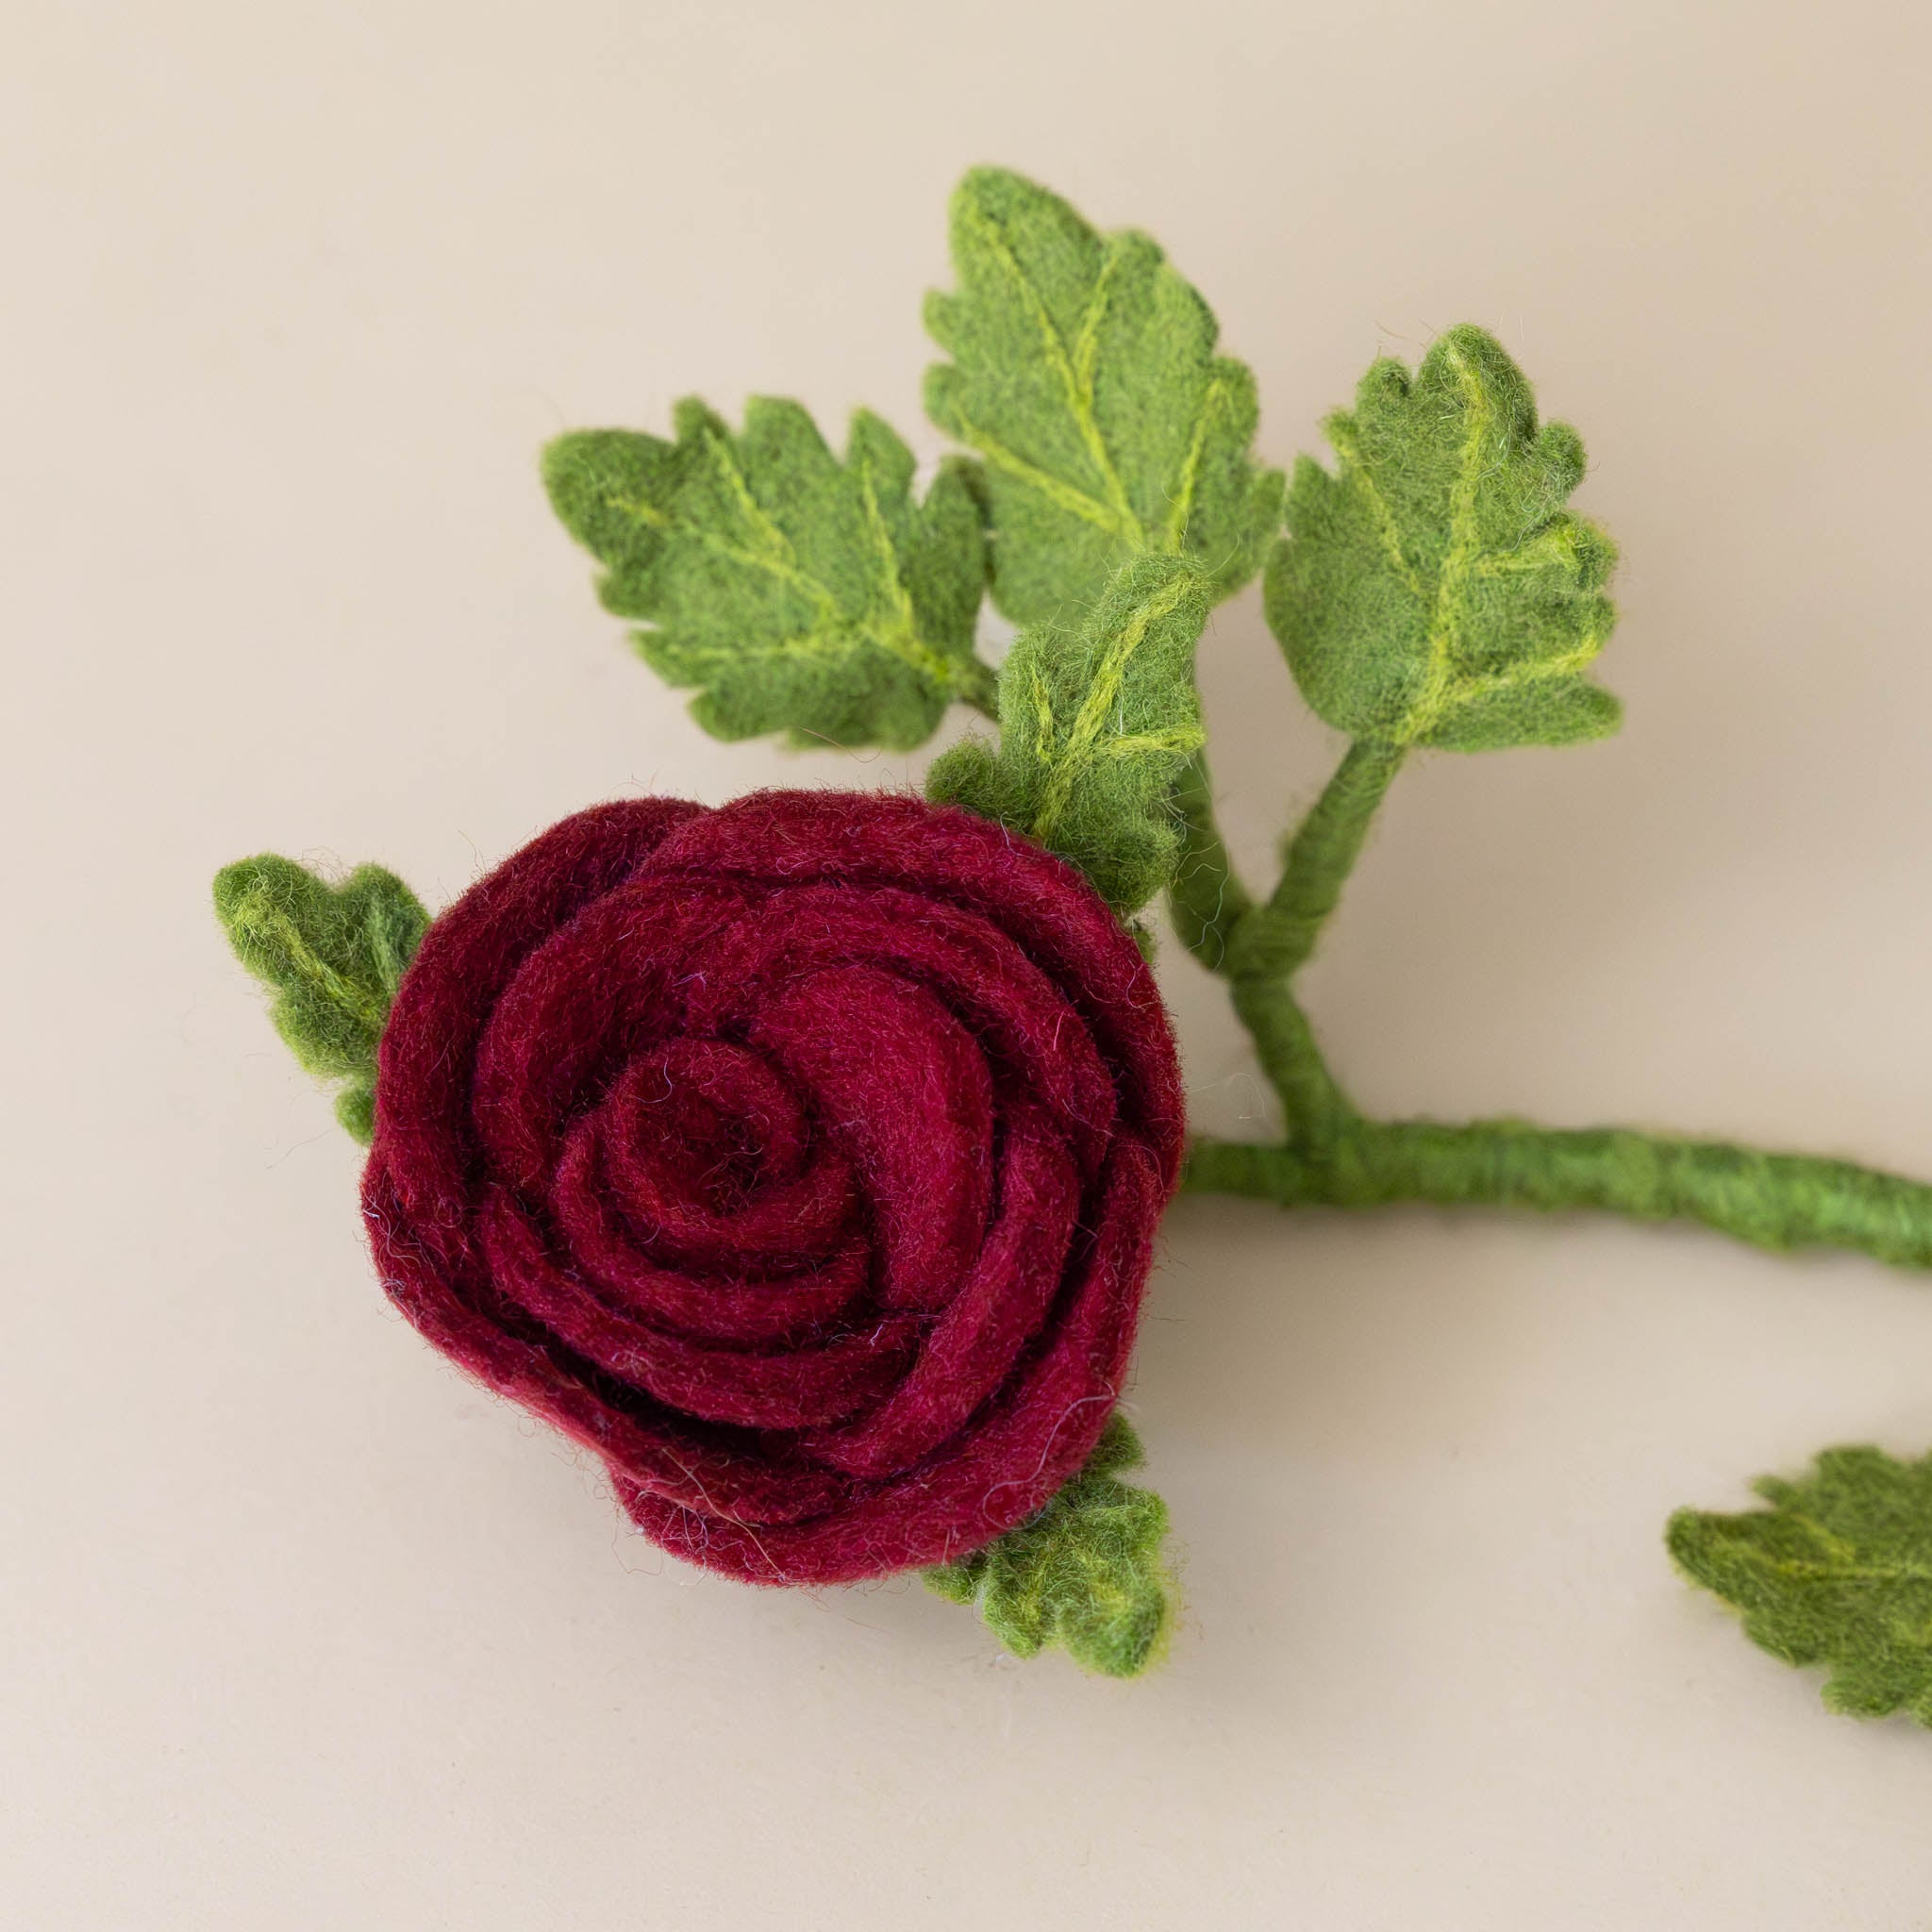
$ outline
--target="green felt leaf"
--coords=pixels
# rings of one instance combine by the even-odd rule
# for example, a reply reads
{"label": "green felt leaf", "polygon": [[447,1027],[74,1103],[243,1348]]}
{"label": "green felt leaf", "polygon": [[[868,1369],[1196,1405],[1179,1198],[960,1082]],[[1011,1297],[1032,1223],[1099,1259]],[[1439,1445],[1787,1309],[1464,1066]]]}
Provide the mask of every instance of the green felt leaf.
{"label": "green felt leaf", "polygon": [[271,1019],[303,1068],[326,1080],[342,1082],[337,1100],[338,1118],[365,1145],[373,1137],[377,1046],[400,981],[430,921],[427,912],[402,880],[377,865],[363,865],[337,887],[286,858],[264,855],[226,866],[213,881],[215,910],[241,962],[274,991]]}
{"label": "green felt leaf", "polygon": [[1184,557],[1145,557],[1124,565],[1079,630],[1037,623],[1016,640],[1001,671],[999,746],[973,738],[943,754],[927,776],[929,796],[958,802],[1012,827],[1080,867],[1116,911],[1128,915],[1167,884],[1179,853],[1179,829],[1169,804],[1174,779],[1204,737],[1192,675],[1194,650],[1208,617],[1212,586],[1205,574]]}
{"label": "green felt leaf", "polygon": [[1686,1574],[1742,1612],[1746,1636],[1789,1664],[1830,1666],[1824,1700],[1835,1711],[1875,1717],[1902,1709],[1932,1726],[1932,1457],[1902,1463],[1873,1448],[1841,1448],[1819,1456],[1814,1476],[1797,1483],[1766,1477],[1754,1486],[1773,1507],[1732,1515],[1679,1510],[1666,1532],[1670,1554]]}
{"label": "green felt leaf", "polygon": [[926,408],[935,423],[983,458],[993,528],[993,595],[999,609],[1017,622],[1077,622],[1123,563],[1141,554],[1186,552],[1198,559],[1217,599],[1232,592],[1257,570],[1279,526],[1283,478],[1249,457],[1258,414],[1254,377],[1242,364],[1213,353],[1219,325],[1197,291],[1168,265],[1156,242],[1134,231],[1102,237],[1058,196],[1012,173],[983,167],[968,174],[951,202],[951,245],[958,290],[927,298],[926,326],[952,359],[927,371]]}
{"label": "green felt leaf", "polygon": [[1140,1466],[1143,1455],[1132,1426],[1116,1412],[1085,1467],[1037,1515],[978,1553],[923,1573],[928,1587],[956,1603],[976,1605],[984,1621],[1010,1652],[1027,1659],[1057,1644],[1085,1669],[1119,1678],[1141,1674],[1158,1656],[1174,1617],[1175,1590],[1161,1552],[1168,1524],[1167,1507],[1157,1493],[1119,1481],[1119,1472]]}
{"label": "green felt leaf", "polygon": [[1288,533],[1269,559],[1266,611],[1306,700],[1325,722],[1359,740],[1469,751],[1593,739],[1616,728],[1618,700],[1582,675],[1611,630],[1615,610],[1603,592],[1616,550],[1600,527],[1562,508],[1585,472],[1584,449],[1574,431],[1557,423],[1539,428],[1531,387],[1502,348],[1481,329],[1463,325],[1432,345],[1413,378],[1398,360],[1379,359],[1362,378],[1353,411],[1337,411],[1324,426],[1340,462],[1334,474],[1306,457],[1296,465],[1287,506]]}
{"label": "green felt leaf", "polygon": [[753,399],[739,436],[699,401],[688,398],[675,411],[675,441],[617,429],[565,434],[545,450],[544,477],[554,508],[572,534],[608,567],[597,588],[608,608],[648,623],[636,636],[644,659],[673,685],[700,690],[691,710],[706,730],[729,741],[784,728],[795,742],[909,749],[926,739],[956,697],[991,708],[993,673],[974,655],[974,626],[986,578],[982,515],[970,465],[947,461],[923,502],[914,501],[912,454],[884,422],[862,409],[854,416],[844,461],[832,454],[805,408],[791,400]]}

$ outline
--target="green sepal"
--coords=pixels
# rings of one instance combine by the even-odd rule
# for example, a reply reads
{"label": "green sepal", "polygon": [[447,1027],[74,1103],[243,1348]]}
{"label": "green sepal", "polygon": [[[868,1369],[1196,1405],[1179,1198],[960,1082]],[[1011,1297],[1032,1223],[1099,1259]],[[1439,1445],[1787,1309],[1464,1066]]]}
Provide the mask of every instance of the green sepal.
{"label": "green sepal", "polygon": [[853,416],[845,459],[836,458],[805,408],[782,398],[751,400],[741,435],[695,398],[675,406],[675,441],[616,429],[568,433],[547,446],[542,468],[552,505],[571,533],[607,567],[598,594],[615,614],[647,621],[636,640],[644,659],[672,685],[700,691],[691,709],[704,729],[727,741],[782,729],[796,742],[910,749],[927,739],[955,697],[991,708],[994,675],[974,654],[975,622],[985,585],[984,517],[972,465],[948,459],[922,503],[913,498],[913,455],[885,422],[862,409]]}
{"label": "green sepal", "polygon": [[1798,1483],[1765,1477],[1753,1486],[1773,1507],[1732,1515],[1679,1510],[1667,1526],[1667,1547],[1683,1573],[1741,1612],[1746,1637],[1788,1664],[1830,1666],[1823,1695],[1828,1708],[1873,1718],[1902,1709],[1932,1726],[1932,1456],[1915,1462],[1899,1462],[1874,1447],[1834,1449],[1818,1456],[1815,1475]]}
{"label": "green sepal", "polygon": [[242,964],[274,991],[270,1018],[305,1070],[324,1079],[342,1083],[336,1101],[338,1119],[365,1146],[373,1139],[377,1047],[401,979],[429,924],[429,915],[403,881],[378,865],[362,865],[338,887],[286,858],[264,854],[225,867],[214,879],[213,893],[216,913]]}
{"label": "green sepal", "polygon": [[922,1573],[927,1587],[953,1602],[977,1606],[980,1616],[1009,1652],[1025,1659],[1058,1644],[1086,1670],[1123,1679],[1140,1674],[1159,1657],[1173,1623],[1177,1593],[1161,1551],[1168,1525],[1167,1507],[1157,1493],[1119,1481],[1119,1472],[1140,1467],[1143,1454],[1133,1428],[1116,1411],[1088,1462],[1039,1513],[988,1546],[965,1557]]}
{"label": "green sepal", "polygon": [[1434,342],[1412,379],[1399,360],[1378,359],[1361,379],[1353,411],[1337,411],[1323,426],[1340,459],[1334,474],[1306,457],[1295,467],[1287,505],[1288,532],[1269,560],[1266,612],[1306,700],[1326,723],[1358,740],[1466,751],[1593,740],[1617,728],[1619,701],[1582,675],[1611,630],[1615,610],[1603,592],[1616,552],[1603,529],[1561,508],[1585,473],[1585,451],[1575,432],[1560,423],[1539,427],[1531,387],[1502,348],[1481,329],[1462,325]]}
{"label": "green sepal", "polygon": [[1117,912],[1128,915],[1166,886],[1179,852],[1179,834],[1170,803],[1174,777],[1204,738],[1192,675],[1194,650],[1209,611],[1210,585],[1194,564],[1179,557],[1149,557],[1125,565],[1077,632],[1037,624],[1016,639],[1001,673],[999,745],[971,738],[943,754],[928,773],[927,794],[937,801],[960,803],[1016,830],[1080,867]]}
{"label": "green sepal", "polygon": [[1252,373],[1214,351],[1219,326],[1204,300],[1142,233],[1097,234],[1066,202],[1016,174],[984,167],[969,172],[952,198],[950,228],[958,291],[928,296],[925,325],[952,360],[928,370],[924,396],[933,422],[983,458],[993,528],[993,601],[1014,622],[1077,622],[1123,563],[1140,554],[1186,552],[1198,559],[1218,599],[1232,593],[1257,570],[1279,526],[1284,478],[1249,457],[1259,412]]}

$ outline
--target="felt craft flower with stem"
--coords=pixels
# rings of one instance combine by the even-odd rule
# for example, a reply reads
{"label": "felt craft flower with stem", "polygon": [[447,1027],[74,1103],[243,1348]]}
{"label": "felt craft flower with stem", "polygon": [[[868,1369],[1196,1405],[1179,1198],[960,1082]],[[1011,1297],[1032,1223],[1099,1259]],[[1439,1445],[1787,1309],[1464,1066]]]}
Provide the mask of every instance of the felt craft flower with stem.
{"label": "felt craft flower with stem", "polygon": [[[1091,1669],[1129,1676],[1156,1656],[1174,1607],[1159,1498],[1120,1479],[1141,1451],[1117,1411],[1157,1216],[1176,1176],[1180,1102],[1140,914],[1162,896],[1180,941],[1224,981],[1283,1112],[1277,1139],[1191,1141],[1182,1185],[1304,1207],[1424,1201],[1691,1219],[1771,1249],[1828,1242],[1916,1269],[1932,1265],[1932,1188],[1845,1162],[1630,1131],[1366,1118],[1326,1061],[1295,991],[1389,788],[1412,754],[1586,741],[1616,728],[1620,708],[1588,675],[1612,626],[1610,540],[1568,504],[1586,469],[1579,438],[1539,418],[1527,380],[1483,330],[1453,328],[1410,370],[1382,359],[1324,427],[1334,466],[1302,458],[1290,482],[1254,458],[1257,391],[1199,296],[1144,235],[1100,235],[1045,189],[991,168],[970,173],[952,204],[956,290],[929,300],[928,413],[960,445],[921,498],[907,445],[863,410],[840,459],[795,403],[754,401],[739,432],[696,401],[679,406],[673,441],[620,430],[565,435],[544,457],[553,506],[604,567],[600,594],[715,735],[911,748],[959,701],[997,723],[934,762],[925,804],[880,795],[763,793],[714,811],[656,799],[600,807],[550,830],[431,924],[399,880],[367,866],[337,889],[273,857],[228,869],[217,908],[304,1065],[342,1082],[343,1123],[375,1144],[363,1191],[386,1288],[426,1336],[476,1375],[596,1450],[639,1525],[679,1555],[758,1582],[833,1582],[915,1567],[1024,1657],[1057,1642]],[[1932,1717],[1927,1463],[1846,1450],[1739,1518],[1679,1512],[1668,1541],[1684,1571],[1741,1607],[1751,1636],[1791,1662],[1829,1662],[1835,1707]],[[1306,701],[1349,742],[1265,895],[1238,878],[1216,824],[1192,665],[1210,608],[1265,567],[1266,613]],[[996,671],[974,646],[986,589],[1021,632]]]}

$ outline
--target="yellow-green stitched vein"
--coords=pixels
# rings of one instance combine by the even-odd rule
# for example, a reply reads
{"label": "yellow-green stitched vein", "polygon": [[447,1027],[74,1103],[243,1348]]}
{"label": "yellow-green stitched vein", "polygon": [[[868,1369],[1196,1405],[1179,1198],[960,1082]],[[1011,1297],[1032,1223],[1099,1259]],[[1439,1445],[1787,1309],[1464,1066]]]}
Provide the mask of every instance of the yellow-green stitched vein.
{"label": "yellow-green stitched vein", "polygon": [[890,607],[891,622],[883,627],[868,629],[875,640],[908,661],[943,689],[952,690],[959,681],[964,665],[931,649],[919,635],[917,613],[900,575],[897,551],[878,503],[871,464],[862,460],[858,468],[868,531],[873,539],[878,564],[878,577]]}
{"label": "yellow-green stitched vein", "polygon": [[1043,759],[1052,757],[1057,734],[1050,690],[1041,675],[1037,662],[1029,663],[1029,694],[1035,713],[1036,737],[1035,743],[1036,756]]}
{"label": "yellow-green stitched vein", "polygon": [[1847,1563],[1764,1557],[1752,1553],[1752,1563],[1780,1577],[1798,1582],[1840,1583],[1850,1582],[1885,1584],[1932,1583],[1932,1568],[1905,1561],[1894,1564],[1870,1563]]}
{"label": "yellow-green stitched vein", "polygon": [[1385,554],[1407,589],[1421,601],[1427,602],[1427,593],[1402,548],[1398,527],[1391,509],[1374,480],[1361,457],[1353,421],[1339,412],[1324,426],[1325,433],[1336,451],[1345,478],[1353,484],[1370,507]]}
{"label": "yellow-green stitched vein", "polygon": [[768,557],[786,576],[827,607],[836,610],[837,605],[828,589],[798,567],[795,554],[788,537],[757,502],[745,475],[726,440],[708,432],[702,437],[702,447],[721,472],[734,501],[755,536],[762,541],[763,548],[758,554]]}
{"label": "yellow-green stitched vein", "polygon": [[1069,802],[1081,767],[1097,754],[1096,747],[1105,736],[1128,664],[1154,624],[1168,615],[1194,588],[1194,579],[1179,574],[1137,610],[1108,646],[1078,710],[1063,749],[1053,762],[1032,833],[1039,841],[1047,843]]}
{"label": "yellow-green stitched vein", "polygon": [[1092,400],[1099,342],[1099,327],[1106,315],[1110,283],[1124,256],[1124,250],[1109,244],[1106,249],[1100,270],[1086,305],[1071,359],[1075,396],[1091,406]]}
{"label": "yellow-green stitched vein", "polygon": [[[996,224],[974,206],[969,212],[984,245],[1013,280],[1038,329],[1047,359],[1058,378],[1080,435],[1103,484],[1116,534],[1135,551],[1146,551],[1148,542],[1124,491],[1091,411],[1091,351],[1088,353],[1087,381],[1084,385],[1050,312]],[[1107,242],[1107,254],[1082,320],[1082,339],[1097,328],[1104,308],[1109,272],[1124,251],[1124,243],[1117,240]]]}
{"label": "yellow-green stitched vein", "polygon": [[872,540],[878,567],[877,577],[891,608],[892,621],[909,631],[916,629],[916,614],[898,573],[898,556],[879,506],[870,463],[860,461],[858,476],[868,534]]}
{"label": "yellow-green stitched vein", "polygon": [[1491,422],[1484,390],[1453,341],[1442,344],[1469,411],[1469,424],[1450,500],[1451,543],[1438,577],[1423,688],[1393,736],[1398,744],[1413,743],[1432,728],[1455,703],[1451,696],[1455,654],[1462,615],[1461,599],[1480,549],[1476,511],[1485,440]]}
{"label": "yellow-green stitched vein", "polygon": [[765,573],[791,586],[818,607],[824,615],[836,616],[839,607],[827,589],[783,556],[744,548],[690,520],[669,514],[645,500],[611,496],[611,506],[654,528],[686,537],[720,556],[745,568]]}
{"label": "yellow-green stitched vein", "polygon": [[1218,373],[1211,378],[1205,392],[1164,532],[1165,549],[1174,554],[1183,550],[1209,425],[1210,415],[1217,403],[1225,401],[1226,384]]}
{"label": "yellow-green stitched vein", "polygon": [[1034,489],[1066,511],[1091,524],[1122,541],[1130,541],[1111,510],[1097,499],[1032,464],[959,413],[955,415],[958,438],[978,451],[989,462]]}
{"label": "yellow-green stitched vein", "polygon": [[1487,578],[1530,574],[1547,569],[1563,569],[1575,565],[1575,520],[1568,517],[1513,550],[1487,555],[1476,563],[1474,575]]}
{"label": "yellow-green stitched vein", "polygon": [[827,657],[867,641],[893,656],[944,691],[958,683],[958,665],[927,644],[918,633],[916,615],[899,574],[897,555],[878,507],[869,464],[858,471],[868,528],[879,552],[878,577],[891,609],[884,618],[873,611],[856,622],[846,619],[830,589],[798,566],[790,540],[755,501],[740,465],[721,438],[707,435],[704,449],[721,470],[736,504],[763,547],[748,550],[686,518],[670,515],[647,500],[612,497],[611,506],[654,528],[684,537],[745,568],[765,573],[795,589],[814,606],[818,617],[808,629],[790,635],[775,644],[741,643],[714,654],[724,658],[805,653]]}
{"label": "yellow-green stitched vein", "polygon": [[1169,751],[1187,757],[1206,742],[1206,729],[1197,724],[1177,725],[1160,731],[1104,739],[1095,748],[1095,755],[1112,758],[1129,757],[1154,751]]}
{"label": "yellow-green stitched vein", "polygon": [[1505,671],[1466,680],[1459,690],[1446,698],[1433,723],[1438,723],[1448,714],[1500,692],[1581,672],[1594,658],[1603,641],[1592,634],[1568,651],[1552,658],[1520,663]]}
{"label": "yellow-green stitched vein", "polygon": [[311,948],[298,924],[262,895],[249,912],[236,919],[236,930],[272,938],[291,971],[339,1007],[347,1010],[375,1036],[381,1033],[387,1019],[388,1004],[340,973]]}

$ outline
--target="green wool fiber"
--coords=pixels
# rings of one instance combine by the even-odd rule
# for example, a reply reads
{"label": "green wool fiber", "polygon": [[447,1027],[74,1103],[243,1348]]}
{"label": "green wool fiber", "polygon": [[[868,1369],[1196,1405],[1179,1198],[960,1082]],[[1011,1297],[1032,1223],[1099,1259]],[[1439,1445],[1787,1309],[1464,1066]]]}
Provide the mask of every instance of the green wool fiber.
{"label": "green wool fiber", "polygon": [[565,434],[546,448],[543,475],[555,509],[571,533],[607,567],[598,592],[612,612],[648,622],[636,638],[644,659],[673,686],[698,689],[692,715],[712,735],[732,741],[783,728],[795,742],[908,749],[925,741],[955,698],[991,710],[994,674],[974,653],[975,625],[986,578],[982,515],[970,463],[957,458],[944,464],[923,503],[913,498],[913,455],[884,421],[863,409],[854,415],[844,461],[833,456],[806,409],[791,400],[753,399],[739,436],[699,401],[689,398],[675,408],[675,441],[616,429]]}
{"label": "green wool fiber", "polygon": [[1214,817],[1212,783],[1205,749],[1196,752],[1183,767],[1174,786],[1173,802],[1180,843],[1169,889],[1168,909],[1176,932],[1186,948],[1211,973],[1224,972],[1232,933],[1253,908],[1253,901],[1236,874]]}
{"label": "green wool fiber", "polygon": [[430,921],[427,912],[402,880],[377,865],[363,865],[336,886],[286,858],[263,855],[229,865],[217,874],[212,891],[217,915],[242,964],[272,991],[271,1020],[304,1069],[325,1080],[342,1083],[335,1104],[341,1124],[363,1145],[373,1140],[377,1047],[400,981]]}
{"label": "green wool fiber", "polygon": [[1242,364],[1214,353],[1219,326],[1204,301],[1144,234],[1099,235],[1061,198],[1013,173],[983,167],[968,173],[951,203],[951,244],[958,289],[928,297],[926,326],[952,359],[927,371],[926,407],[935,424],[982,457],[993,529],[993,597],[1000,610],[1022,625],[1049,620],[1075,626],[1121,565],[1140,554],[1188,553],[1206,573],[1217,600],[1236,591],[1257,568],[1279,525],[1283,478],[1249,456],[1259,413],[1253,375]]}
{"label": "green wool fiber", "polygon": [[1133,1427],[1116,1412],[1085,1467],[1036,1515],[978,1553],[923,1573],[928,1587],[956,1603],[976,1606],[982,1618],[1010,1653],[1026,1659],[1056,1644],[1086,1670],[1121,1679],[1139,1675],[1158,1659],[1173,1624],[1176,1590],[1161,1551],[1168,1525],[1167,1507],[1156,1493],[1118,1480],[1121,1472],[1140,1467],[1144,1456]]}
{"label": "green wool fiber", "polygon": [[1279,1146],[1195,1138],[1186,1182],[1191,1188],[1272,1199],[1280,1204],[1372,1208],[1403,1202],[1519,1208],[1553,1212],[1596,1209],[1641,1221],[1690,1220],[1774,1253],[1824,1245],[1859,1251],[1900,1268],[1932,1269],[1932,1186],[1842,1160],[1615,1128],[1550,1128],[1521,1121],[1363,1120],[1350,1109],[1321,1137],[1298,1136]]}
{"label": "green wool fiber", "polygon": [[1163,556],[1136,558],[1122,569],[1077,632],[1037,623],[1017,639],[1001,672],[999,745],[972,739],[942,755],[928,775],[928,794],[940,802],[957,802],[1010,826],[1079,866],[1116,911],[1127,916],[1164,888],[1174,868],[1181,838],[1168,802],[1174,780],[1204,737],[1192,675],[1195,647],[1207,621],[1212,581],[1184,557]]}
{"label": "green wool fiber", "polygon": [[1336,774],[1287,844],[1281,879],[1267,902],[1244,918],[1226,950],[1226,971],[1237,980],[1289,980],[1311,956],[1322,929],[1338,906],[1344,884],[1363,846],[1373,818],[1406,757],[1403,748],[1368,739],[1352,743]]}
{"label": "green wool fiber", "polygon": [[1267,569],[1266,612],[1306,700],[1325,722],[1357,739],[1468,751],[1595,739],[1615,729],[1621,711],[1616,699],[1582,675],[1610,632],[1615,611],[1603,592],[1616,550],[1602,529],[1562,508],[1586,470],[1576,432],[1558,423],[1539,428],[1531,386],[1500,346],[1481,329],[1462,325],[1434,342],[1412,379],[1400,361],[1380,359],[1363,376],[1353,411],[1336,412],[1324,426],[1340,462],[1334,474],[1306,457],[1296,466],[1287,503],[1287,531]]}
{"label": "green wool fiber", "polygon": [[1832,1710],[1877,1718],[1902,1709],[1932,1726],[1932,1456],[1915,1462],[1899,1462],[1874,1447],[1832,1449],[1817,1457],[1815,1474],[1799,1483],[1763,1477],[1754,1487],[1772,1507],[1731,1515],[1679,1510],[1668,1524],[1666,1544],[1682,1572],[1740,1612],[1749,1639],[1790,1665],[1830,1667],[1823,1699]]}

